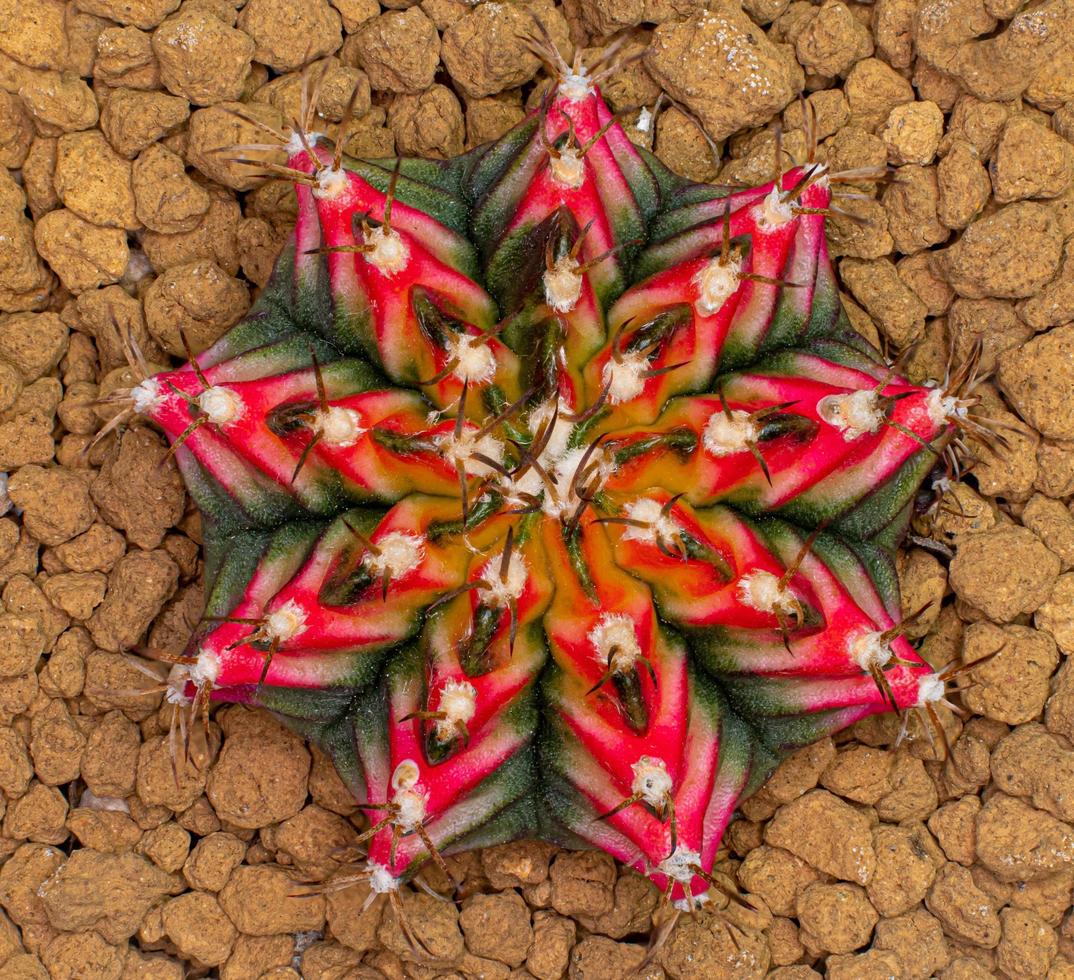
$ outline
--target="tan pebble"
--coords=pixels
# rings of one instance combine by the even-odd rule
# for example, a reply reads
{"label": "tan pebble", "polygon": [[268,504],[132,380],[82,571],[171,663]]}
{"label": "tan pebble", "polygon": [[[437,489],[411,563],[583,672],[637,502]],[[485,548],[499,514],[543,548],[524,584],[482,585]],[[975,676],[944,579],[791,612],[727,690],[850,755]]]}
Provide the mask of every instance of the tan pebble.
{"label": "tan pebble", "polygon": [[814,790],[783,806],[768,825],[765,836],[766,843],[786,849],[819,870],[840,879],[865,884],[872,876],[877,864],[868,818],[833,795],[823,790]]}
{"label": "tan pebble", "polygon": [[170,873],[179,871],[186,861],[190,848],[190,835],[175,822],[170,821],[146,832],[138,845],[137,852],[149,858],[161,869]]}
{"label": "tan pebble", "polygon": [[1058,949],[1058,939],[1053,929],[1039,916],[1029,910],[1015,909],[1004,909],[1000,914],[1002,929],[1002,938],[997,949],[997,965],[1009,976],[1023,978],[1043,978],[1049,975],[1049,969]]}
{"label": "tan pebble", "polygon": [[891,753],[859,745],[852,745],[848,750],[835,756],[821,775],[820,785],[841,797],[859,803],[874,804],[891,791],[890,777],[893,760]]}
{"label": "tan pebble", "polygon": [[835,746],[830,738],[823,738],[789,754],[771,775],[762,788],[744,803],[743,814],[753,821],[767,819],[781,805],[796,799],[817,785],[821,774],[835,756]]}
{"label": "tan pebble", "polygon": [[91,90],[82,79],[70,73],[47,70],[28,72],[18,91],[30,114],[41,123],[46,123],[64,132],[71,132],[89,129],[98,122],[98,106]]}
{"label": "tan pebble", "polygon": [[896,106],[914,101],[913,90],[909,82],[881,60],[874,58],[867,58],[858,62],[847,75],[844,91],[850,110],[850,125],[861,128],[871,133],[878,131]]}
{"label": "tan pebble", "polygon": [[316,805],[310,805],[283,821],[276,830],[276,850],[289,857],[297,869],[306,874],[327,875],[338,868],[340,861],[332,855],[354,850],[357,833],[351,824],[339,816]]}
{"label": "tan pebble", "polygon": [[964,94],[957,101],[951,114],[944,140],[945,146],[953,141],[961,140],[970,144],[976,151],[979,159],[984,160],[990,157],[995,148],[1010,112],[1008,107],[998,103],[982,101],[969,94]]}
{"label": "tan pebble", "polygon": [[1074,317],[1074,247],[1068,243],[1064,248],[1062,263],[1057,276],[1040,290],[1039,293],[1020,302],[1017,307],[1020,318],[1031,327],[1037,331],[1067,323]]}
{"label": "tan pebble", "polygon": [[481,853],[482,866],[493,887],[499,890],[537,884],[548,878],[550,860],[555,850],[553,846],[544,842],[527,840],[507,843],[483,849]]}
{"label": "tan pebble", "polygon": [[290,964],[294,953],[294,937],[286,935],[251,936],[241,934],[236,938],[231,958],[221,967],[220,974],[221,980],[246,980],[250,977],[260,977],[271,970]]}
{"label": "tan pebble", "polygon": [[133,428],[124,432],[102,464],[99,474],[91,486],[91,494],[103,519],[117,529],[124,531],[129,541],[139,548],[150,550],[160,546],[167,531],[182,518],[186,498],[178,473],[173,465],[165,465],[167,449],[157,435],[145,428]]}
{"label": "tan pebble", "polygon": [[47,545],[59,545],[84,532],[92,525],[96,515],[85,481],[74,472],[57,468],[44,468],[36,466],[24,466],[9,481],[8,494],[13,503],[24,511],[23,519],[28,529],[38,540]]}
{"label": "tan pebble", "polygon": [[953,302],[948,313],[947,324],[957,363],[962,363],[968,358],[976,345],[980,342],[980,369],[985,372],[994,370],[1000,354],[1008,350],[1019,348],[1033,335],[1033,331],[1015,314],[1014,307],[1009,301],[994,299],[966,299],[958,296]]}
{"label": "tan pebble", "polygon": [[71,782],[79,777],[81,756],[87,740],[75,724],[63,700],[53,700],[45,708],[35,713],[32,721],[30,748],[38,778],[47,785],[59,785]]}
{"label": "tan pebble", "polygon": [[142,90],[152,90],[160,87],[159,67],[152,49],[151,35],[132,26],[106,28],[97,36],[92,70],[94,78],[110,87],[126,87]]}
{"label": "tan pebble", "polygon": [[613,908],[613,889],[616,878],[615,864],[607,854],[590,851],[560,852],[551,864],[552,906],[563,915],[603,915]]}
{"label": "tan pebble", "polygon": [[602,934],[614,939],[621,939],[627,936],[646,931],[651,928],[653,914],[661,899],[654,885],[646,878],[634,872],[628,871],[620,874],[615,884],[612,910],[599,916],[578,915],[578,923],[589,932]]}
{"label": "tan pebble", "polygon": [[54,787],[35,781],[24,795],[10,803],[3,821],[3,835],[17,841],[27,840],[45,844],[60,844],[67,839],[68,833],[65,823],[68,810],[67,802],[62,793]]}
{"label": "tan pebble", "polygon": [[167,736],[155,736],[144,741],[139,750],[136,781],[137,792],[141,802],[150,806],[163,806],[173,811],[185,810],[204,792],[207,778],[205,771],[194,765],[180,766],[174,763]]}
{"label": "tan pebble", "polygon": [[105,854],[86,849],[74,851],[64,866],[42,886],[41,893],[50,923],[56,928],[68,931],[93,928],[111,943],[122,942],[134,934],[148,909],[159,901],[172,887],[173,879],[145,859],[133,853]]}
{"label": "tan pebble", "polygon": [[497,139],[522,120],[525,116],[521,106],[510,100],[489,97],[468,101],[465,112],[467,148],[472,148]]}
{"label": "tan pebble", "polygon": [[165,21],[153,34],[152,45],[159,63],[162,81],[168,91],[197,105],[208,105],[239,98],[248,77],[256,45],[249,35],[228,25],[209,13],[196,10],[182,11]]}
{"label": "tan pebble", "polygon": [[436,84],[419,94],[396,95],[389,108],[388,121],[394,135],[398,153],[441,159],[447,159],[462,152],[464,133],[462,110],[457,98],[446,86]]}
{"label": "tan pebble", "polygon": [[865,888],[871,903],[882,915],[890,917],[908,911],[924,898],[935,878],[937,870],[943,863],[942,852],[925,827],[920,823],[908,822],[903,826],[881,825],[873,831],[873,845],[876,856],[876,871]]}
{"label": "tan pebble", "polygon": [[357,980],[363,980],[360,965],[361,958],[360,954],[335,941],[316,941],[303,950],[301,958],[301,974],[307,980],[332,980],[337,977],[352,976]]}
{"label": "tan pebble", "polygon": [[343,62],[364,69],[374,90],[398,93],[416,94],[431,86],[440,58],[440,39],[433,24],[419,8],[412,7],[404,11],[390,11],[364,22],[353,36],[348,39],[343,54]]}
{"label": "tan pebble", "polygon": [[52,980],[79,980],[83,977],[92,977],[96,980],[121,980],[127,953],[126,944],[110,944],[94,931],[85,931],[57,935],[41,950],[41,959]]}
{"label": "tan pebble", "polygon": [[220,965],[229,957],[238,932],[224,913],[215,897],[203,892],[191,892],[166,902],[162,912],[165,931],[183,957],[211,967]]}
{"label": "tan pebble", "polygon": [[184,876],[192,888],[204,891],[216,892],[223,888],[235,867],[242,861],[246,848],[245,844],[231,833],[216,832],[204,837],[195,845],[184,865],[183,871]]}
{"label": "tan pebble", "polygon": [[93,571],[80,573],[66,573],[52,576],[44,583],[43,590],[50,602],[76,621],[83,621],[89,618],[95,609],[103,600],[107,585],[107,578],[103,573]]}
{"label": "tan pebble", "polygon": [[127,159],[132,159],[160,138],[184,123],[191,113],[187,99],[155,91],[145,92],[127,88],[113,90],[104,105],[101,115],[101,129],[115,151]]}
{"label": "tan pebble", "polygon": [[58,848],[45,844],[30,843],[19,846],[0,868],[0,902],[14,923],[22,928],[24,939],[31,927],[47,927],[48,919],[40,888],[66,861],[67,855]]}
{"label": "tan pebble", "polygon": [[999,942],[1001,933],[999,917],[990,899],[975,884],[968,869],[952,863],[944,866],[939,873],[926,899],[927,909],[939,919],[948,935],[987,948],[994,948]]}
{"label": "tan pebble", "polygon": [[827,980],[889,980],[897,975],[901,965],[898,956],[893,952],[884,950],[875,949],[859,954],[833,955],[826,960],[827,970],[826,974]]}
{"label": "tan pebble", "polygon": [[133,165],[132,182],[138,218],[145,226],[162,233],[192,231],[210,206],[210,198],[204,188],[190,179],[186,172],[182,159],[159,144],[153,144],[141,153]]}
{"label": "tan pebble", "polygon": [[1029,529],[1007,525],[967,537],[960,541],[956,555],[950,566],[951,587],[958,596],[997,622],[1008,622],[1021,614],[1033,612],[1046,600],[1059,574],[1060,561]]}
{"label": "tan pebble", "polygon": [[478,956],[495,959],[515,967],[519,966],[525,961],[533,940],[530,911],[517,892],[508,891],[493,895],[476,895],[464,903],[458,920],[469,951]]}
{"label": "tan pebble", "polygon": [[88,572],[97,571],[108,572],[125,552],[126,546],[123,537],[106,524],[95,522],[84,532],[57,546],[56,555],[71,572]]}
{"label": "tan pebble", "polygon": [[698,125],[687,115],[675,107],[669,107],[659,114],[656,121],[654,146],[656,154],[663,163],[675,172],[694,180],[709,181],[716,177],[719,161],[718,154]]}
{"label": "tan pebble", "polygon": [[928,827],[935,836],[947,858],[968,867],[974,862],[976,855],[976,817],[981,805],[978,796],[969,795],[947,803],[937,809],[928,819]]}
{"label": "tan pebble", "polygon": [[33,769],[24,740],[13,728],[0,728],[0,789],[9,800],[19,797],[26,792],[33,774]]}
{"label": "tan pebble", "polygon": [[35,135],[31,119],[17,96],[0,90],[0,123],[6,135],[5,141],[0,147],[0,165],[13,169],[22,168],[30,152]]}
{"label": "tan pebble", "polygon": [[1002,881],[1018,881],[1040,877],[1065,868],[1074,860],[1074,831],[1054,817],[1015,798],[998,793],[986,802],[977,818],[978,859]]}
{"label": "tan pebble", "polygon": [[[252,123],[238,117],[231,112],[240,106],[230,101],[195,111],[190,119],[188,144],[185,155],[188,162],[212,180],[236,190],[248,190],[261,184],[265,178],[257,166],[229,161],[225,151],[235,144],[273,142]],[[241,107],[243,113],[278,131],[284,127],[281,115],[274,106],[262,103],[252,103]],[[278,164],[286,163],[286,155],[282,147],[271,152],[257,151],[246,156]]]}
{"label": "tan pebble", "polygon": [[893,108],[888,116],[880,135],[887,148],[889,162],[897,166],[912,164],[926,166],[932,162],[943,132],[943,113],[934,102],[924,101],[901,104]]}
{"label": "tan pebble", "polygon": [[991,165],[992,182],[996,201],[1004,203],[1032,198],[1047,198],[1056,197],[1069,186],[1074,176],[1074,148],[1061,137],[1023,114],[1014,114],[1008,118],[1000,137]]}
{"label": "tan pebble", "polygon": [[811,884],[819,879],[819,873],[800,858],[781,848],[762,845],[747,854],[737,871],[738,881],[748,892],[760,896],[774,915],[794,916],[797,897]]}
{"label": "tan pebble", "polygon": [[1061,259],[1062,237],[1050,212],[1042,205],[1019,201],[974,222],[954,245],[934,253],[938,271],[947,276],[953,287],[961,295],[976,298],[991,296],[1003,298],[1021,298],[1033,295],[1055,275]]}
{"label": "tan pebble", "polygon": [[853,199],[846,201],[844,209],[848,214],[834,214],[828,226],[829,242],[832,256],[868,260],[885,258],[895,249],[894,240],[888,228],[889,217],[881,202],[873,199]]}
{"label": "tan pebble", "polygon": [[46,642],[41,626],[37,620],[31,617],[0,612],[0,677],[16,677],[33,669],[44,650]]}
{"label": "tan pebble", "polygon": [[284,0],[249,0],[240,13],[237,26],[255,40],[254,59],[278,72],[291,71],[338,49],[342,43],[340,14],[325,0],[312,0],[297,6]]}
{"label": "tan pebble", "polygon": [[566,969],[576,935],[576,926],[574,921],[550,911],[536,911],[533,917],[533,944],[526,960],[526,969],[539,980],[559,980]]}
{"label": "tan pebble", "polygon": [[[117,853],[133,850],[143,832],[125,811],[97,809],[103,802],[95,797],[94,807],[82,806],[71,811],[66,821],[66,827],[84,847],[102,852]],[[109,799],[109,805],[118,805]]]}
{"label": "tan pebble", "polygon": [[866,25],[856,18],[846,5],[836,0],[829,0],[818,10],[817,14],[795,38],[795,51],[798,61],[808,73],[831,78],[844,76],[856,62],[873,54],[873,38]]}
{"label": "tan pebble", "polygon": [[992,772],[998,786],[1008,795],[1028,798],[1033,805],[1069,822],[1074,818],[1074,751],[1040,725],[1028,724],[1015,729],[998,743],[992,757]]}
{"label": "tan pebble", "polygon": [[1074,410],[1071,399],[1070,365],[1074,363],[1074,324],[1055,329],[1030,341],[1019,349],[1000,355],[998,378],[1000,386],[1019,414],[1044,436],[1062,440],[1074,438]]}
{"label": "tan pebble", "polygon": [[1066,573],[1057,580],[1047,600],[1040,607],[1034,616],[1034,625],[1052,636],[1061,651],[1068,656],[1074,649],[1074,573]]}
{"label": "tan pebble", "polygon": [[736,5],[722,2],[683,21],[661,24],[653,33],[646,62],[648,70],[670,95],[694,113],[712,138],[719,140],[741,129],[762,123],[786,106],[803,85],[799,72]]}
{"label": "tan pebble", "polygon": [[939,219],[947,228],[960,231],[982,212],[990,197],[991,184],[986,170],[975,147],[965,140],[957,139],[952,142],[937,167],[937,186],[938,190],[937,213]]}
{"label": "tan pebble", "polygon": [[[24,190],[31,212],[35,217],[58,206],[59,201],[53,182],[56,154],[57,138],[36,137],[29,145],[24,159],[21,163]],[[19,123],[9,115],[6,120],[10,130],[18,139]],[[4,98],[0,95],[0,106]]]}
{"label": "tan pebble", "polygon": [[118,281],[126,270],[129,252],[125,233],[118,229],[102,228],[85,221],[68,209],[59,209],[42,216],[34,228],[34,238],[38,252],[49,264],[69,290],[76,293]]}
{"label": "tan pebble", "polygon": [[898,261],[896,267],[899,277],[918,297],[925,304],[927,316],[936,317],[944,315],[948,310],[954,298],[954,292],[945,281],[935,276],[926,253],[920,252],[914,255],[908,256]]}
{"label": "tan pebble", "polygon": [[841,262],[839,268],[844,281],[854,296],[878,323],[885,336],[900,349],[910,345],[919,337],[924,329],[926,306],[900,279],[893,263],[885,258],[870,261],[848,258]]}
{"label": "tan pebble", "polygon": [[912,165],[899,168],[895,178],[884,191],[882,201],[888,217],[887,226],[897,251],[912,256],[925,248],[944,242],[949,236],[949,231],[938,219],[938,192],[936,168]]}
{"label": "tan pebble", "polygon": [[[79,327],[93,337],[95,350],[100,360],[103,374],[119,367],[128,368],[122,337],[126,334],[143,351],[152,370],[155,362],[163,362],[163,354],[146,330],[141,302],[131,296],[120,286],[114,285],[103,289],[81,294],[75,301]],[[106,394],[105,379],[101,378],[100,394]],[[123,378],[127,384],[135,383],[133,376]]]}
{"label": "tan pebble", "polygon": [[33,225],[23,212],[26,202],[25,194],[5,171],[0,171],[0,232],[7,246],[0,254],[0,311],[13,312],[37,309],[43,306],[47,298],[52,276],[39,258],[35,246]]}
{"label": "tan pebble", "polygon": [[65,63],[68,53],[68,44],[64,28],[64,4],[53,0],[38,0],[34,3],[18,3],[6,0],[0,7],[5,29],[0,38],[0,51],[29,68],[50,68]]}
{"label": "tan pebble", "polygon": [[267,936],[283,932],[318,930],[322,927],[325,916],[325,899],[320,895],[293,897],[294,884],[283,871],[267,866],[241,866],[234,871],[219,896],[220,904],[237,928],[248,935]]}
{"label": "tan pebble", "polygon": [[57,141],[55,183],[57,193],[64,206],[93,225],[131,230],[141,227],[134,211],[134,194],[131,188],[131,165],[110,146],[99,131],[64,134]]}
{"label": "tan pebble", "polygon": [[355,33],[360,24],[380,14],[380,7],[376,0],[332,0],[332,5],[341,15],[344,30],[348,35]]}
{"label": "tan pebble", "polygon": [[963,659],[968,664],[993,654],[987,662],[973,669],[970,675],[973,686],[968,688],[964,695],[966,705],[976,712],[1010,724],[1023,723],[1039,716],[1049,695],[1049,680],[1059,661],[1055,643],[1047,633],[1016,625],[1000,628],[989,623],[977,623],[969,626],[966,631]]}
{"label": "tan pebble", "polygon": [[858,886],[847,883],[824,884],[815,883],[803,891],[797,898],[796,913],[804,933],[803,941],[808,948],[822,949],[834,953],[846,953],[860,948],[868,943],[879,916],[867,899],[864,890]]}
{"label": "tan pebble", "polygon": [[[771,955],[763,933],[755,928],[745,931],[722,917],[704,914],[697,916],[681,916],[657,959],[669,976],[682,977],[741,978],[745,980],[760,980],[767,975]],[[571,976],[599,977],[603,980],[611,980],[628,974],[629,966],[641,946],[632,944],[611,944],[609,940],[598,941],[598,937],[591,937],[576,945],[571,960]],[[633,976],[649,980],[658,980],[663,975],[654,971],[651,964],[646,972],[638,972]],[[589,966],[589,971],[582,973],[581,966]],[[601,960],[602,951],[608,958]]]}
{"label": "tan pebble", "polygon": [[326,916],[332,935],[347,948],[358,953],[365,953],[378,947],[377,934],[385,905],[385,901],[375,901],[366,906],[370,894],[368,886],[362,882],[351,888],[327,892],[326,898]]}
{"label": "tan pebble", "polygon": [[127,554],[116,564],[109,576],[109,587],[104,600],[87,624],[94,641],[106,650],[116,650],[126,648],[136,644],[163,604],[175,592],[179,569],[165,552],[158,550],[150,552],[135,551]]}

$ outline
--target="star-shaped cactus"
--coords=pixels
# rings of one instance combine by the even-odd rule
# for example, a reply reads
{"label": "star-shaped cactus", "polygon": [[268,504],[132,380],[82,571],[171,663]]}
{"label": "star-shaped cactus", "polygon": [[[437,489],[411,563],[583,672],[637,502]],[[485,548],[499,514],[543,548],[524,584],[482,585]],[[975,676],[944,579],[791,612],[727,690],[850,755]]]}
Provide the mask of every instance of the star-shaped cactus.
{"label": "star-shaped cactus", "polygon": [[300,210],[293,237],[250,315],[184,368],[146,379],[131,392],[132,407],[164,429],[205,520],[210,589],[206,620],[172,670],[170,698],[202,715],[211,699],[265,705],[326,748],[370,821],[365,877],[374,893],[393,892],[422,866],[448,852],[536,834],[572,847],[600,847],[647,876],[682,906],[706,893],[721,837],[740,799],[757,787],[784,753],[878,711],[933,708],[946,687],[903,637],[893,557],[919,487],[959,425],[970,425],[964,374],[940,387],[907,383],[847,323],[824,241],[834,175],[810,162],[761,187],[734,191],[681,180],[628,140],[584,69],[560,65],[559,79],[532,115],[498,141],[450,161],[352,161],[307,122],[278,137],[290,159],[266,168],[295,182]]}

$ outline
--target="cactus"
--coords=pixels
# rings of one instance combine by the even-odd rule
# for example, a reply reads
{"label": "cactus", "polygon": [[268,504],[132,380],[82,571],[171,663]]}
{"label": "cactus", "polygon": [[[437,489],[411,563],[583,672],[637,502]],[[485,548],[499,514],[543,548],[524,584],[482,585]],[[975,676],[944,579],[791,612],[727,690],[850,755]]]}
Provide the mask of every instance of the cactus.
{"label": "cactus", "polygon": [[206,618],[164,683],[185,728],[216,700],[265,706],[326,749],[369,820],[367,861],[356,876],[389,897],[427,863],[456,851],[535,834],[571,847],[600,847],[647,877],[681,908],[704,901],[720,839],[737,806],[788,752],[878,711],[935,710],[953,673],[934,673],[904,637],[893,558],[922,483],[960,430],[974,430],[971,367],[931,388],[909,383],[848,325],[824,240],[834,184],[854,178],[808,161],[748,190],[685,182],[629,141],[584,68],[557,63],[558,80],[531,115],[498,141],[452,160],[352,160],[313,127],[315,94],[291,133],[268,130],[266,148],[286,147],[287,165],[257,161],[263,172],[294,181],[300,209],[294,234],[249,316],[183,368],[146,378],[128,393],[130,408],[161,426],[204,518],[209,594]]}

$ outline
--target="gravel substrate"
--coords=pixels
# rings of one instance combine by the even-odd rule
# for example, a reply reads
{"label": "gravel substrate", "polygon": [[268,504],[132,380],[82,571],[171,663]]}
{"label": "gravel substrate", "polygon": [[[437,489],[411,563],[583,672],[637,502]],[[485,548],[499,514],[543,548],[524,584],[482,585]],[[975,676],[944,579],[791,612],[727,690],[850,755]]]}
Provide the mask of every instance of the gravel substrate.
{"label": "gravel substrate", "polygon": [[[0,322],[0,647],[0,973],[6,980],[456,978],[871,978],[1074,978],[1074,590],[1074,4],[1049,0],[1025,10],[1011,0],[885,0],[857,4],[746,0],[585,0],[466,3],[449,0],[250,0],[239,10],[225,0],[0,0]],[[983,340],[983,410],[1001,423],[1006,447],[969,443],[976,462],[961,484],[940,481],[900,566],[907,612],[936,600],[911,633],[932,665],[994,657],[965,675],[964,719],[943,713],[949,753],[912,720],[909,738],[894,750],[898,718],[876,718],[790,757],[731,826],[721,867],[754,908],[716,901],[696,917],[682,916],[658,954],[637,971],[664,913],[652,886],[604,856],[521,841],[451,860],[463,884],[458,905],[415,892],[404,899],[412,924],[439,964],[418,961],[382,900],[364,910],[366,886],[304,895],[294,882],[329,878],[365,824],[327,761],[265,714],[231,706],[213,712],[211,758],[174,776],[166,739],[172,709],[119,654],[141,643],[178,652],[202,613],[199,521],[159,433],[139,425],[93,440],[114,411],[97,400],[131,379],[117,321],[157,367],[182,357],[181,326],[199,351],[245,315],[295,219],[291,187],[224,160],[216,148],[258,137],[228,109],[236,103],[276,128],[297,113],[303,67],[330,59],[320,105],[333,138],[355,85],[357,115],[342,138],[355,156],[453,155],[502,134],[534,103],[544,71],[519,38],[533,12],[568,56],[577,45],[594,61],[617,33],[631,33],[621,55],[634,55],[604,90],[630,134],[679,172],[708,181],[751,184],[772,176],[779,128],[786,162],[806,155],[801,92],[816,114],[820,157],[839,170],[890,164],[891,179],[847,188],[829,233],[854,327],[901,360],[913,380],[937,379]]]}

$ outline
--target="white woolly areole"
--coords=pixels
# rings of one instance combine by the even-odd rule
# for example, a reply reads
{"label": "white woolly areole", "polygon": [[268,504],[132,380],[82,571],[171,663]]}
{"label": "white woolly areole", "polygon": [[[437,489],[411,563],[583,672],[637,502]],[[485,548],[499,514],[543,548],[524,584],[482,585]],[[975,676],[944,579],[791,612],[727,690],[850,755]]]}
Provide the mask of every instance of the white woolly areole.
{"label": "white woolly areole", "polygon": [[631,401],[643,392],[646,380],[645,374],[650,368],[648,358],[642,351],[624,353],[617,361],[614,357],[608,361],[603,368],[602,379],[608,390],[608,399],[613,405]]}
{"label": "white woolly areole", "polygon": [[585,166],[584,159],[575,148],[567,148],[560,151],[558,156],[552,155],[549,162],[551,177],[556,184],[571,189],[578,189],[585,181]]}
{"label": "white woolly areole", "polygon": [[317,175],[317,183],[312,189],[313,196],[319,199],[331,199],[336,197],[346,189],[348,181],[346,173],[343,169],[326,168]]}
{"label": "white woolly areole", "polygon": [[699,315],[710,316],[718,312],[729,298],[738,290],[740,282],[741,262],[736,260],[720,264],[720,258],[713,258],[694,275],[692,282],[698,287],[698,296],[695,302],[695,308]]}
{"label": "white woolly areole", "polygon": [[737,588],[739,599],[749,607],[762,612],[774,614],[778,612],[787,615],[796,614],[799,608],[798,600],[788,587],[782,584],[780,578],[767,571],[757,570],[740,578]]}
{"label": "white woolly areole", "polygon": [[368,232],[365,236],[365,244],[371,247],[369,251],[362,253],[366,261],[374,266],[384,275],[391,276],[401,271],[407,266],[409,258],[409,248],[398,233],[382,225]]}
{"label": "white woolly areole", "polygon": [[307,144],[311,149],[315,147],[324,134],[317,132],[311,132],[305,135],[305,144],[303,141],[303,135],[296,131],[292,132],[285,147],[288,157],[293,156],[301,153],[305,151]]}
{"label": "white woolly areole", "polygon": [[482,337],[466,334],[457,334],[447,339],[446,348],[450,359],[458,362],[452,372],[457,379],[474,384],[482,384],[491,380],[496,373],[497,365],[494,353]]}
{"label": "white woolly areole", "polygon": [[466,725],[473,717],[476,711],[476,690],[472,684],[467,681],[447,680],[441,689],[437,709],[444,717],[436,721],[436,736],[444,742],[456,735],[459,723]]}
{"label": "white woolly areole", "polygon": [[867,433],[872,434],[878,431],[885,419],[885,415],[881,407],[878,394],[872,388],[851,392],[826,396],[817,403],[817,412],[825,422],[839,430],[846,441],[852,441]]}
{"label": "white woolly areole", "polygon": [[592,83],[587,73],[584,69],[580,72],[568,71],[559,84],[558,93],[569,101],[580,101],[589,97],[593,92]]}
{"label": "white woolly areole", "polygon": [[416,763],[411,759],[404,759],[397,766],[392,775],[391,784],[393,791],[392,802],[395,808],[392,822],[404,830],[412,830],[422,823],[425,816],[428,794],[422,791],[419,784],[420,771]]}
{"label": "white woolly areole", "polygon": [[369,880],[370,891],[375,894],[383,894],[397,890],[401,881],[390,873],[387,867],[376,862],[370,861],[367,866],[370,875]]}
{"label": "white woolly areole", "polygon": [[634,774],[630,793],[640,795],[643,801],[654,808],[663,808],[670,797],[673,783],[665,762],[661,759],[643,754],[631,767]]}
{"label": "white woolly areole", "polygon": [[747,412],[735,409],[730,412],[730,419],[721,407],[709,417],[702,434],[702,443],[706,451],[715,456],[720,457],[748,450],[751,444],[756,442],[758,435],[757,428]]}
{"label": "white woolly areole", "polygon": [[917,707],[924,707],[929,704],[941,701],[945,698],[945,683],[937,674],[929,674],[921,680],[919,685]]}
{"label": "white woolly areole", "polygon": [[503,444],[492,435],[485,435],[480,438],[475,438],[478,430],[472,428],[465,429],[457,439],[453,430],[436,438],[437,447],[453,467],[457,462],[461,462],[467,475],[483,477],[495,474],[496,470],[480,460],[472,458],[472,454],[476,452],[498,462],[503,459]]}
{"label": "white woolly areole", "polygon": [[931,390],[925,399],[925,405],[929,418],[933,425],[939,427],[956,418],[964,418],[968,413],[968,406],[955,396],[945,394],[942,390],[937,388]]}
{"label": "white woolly areole", "polygon": [[184,705],[189,704],[191,699],[186,696],[186,685],[192,681],[190,668],[181,664],[176,664],[171,669],[167,678],[167,685],[165,693],[165,700],[169,703],[175,705]]}
{"label": "white woolly areole", "polygon": [[635,129],[640,132],[647,133],[651,131],[653,123],[653,114],[651,110],[646,107],[641,107],[638,117],[635,123]]}
{"label": "white woolly areole", "polygon": [[195,662],[187,668],[190,681],[199,687],[203,684],[215,685],[220,671],[220,662],[218,656],[212,650],[201,649]]}
{"label": "white woolly areole", "polygon": [[480,577],[487,585],[479,586],[477,590],[479,600],[489,606],[503,609],[519,598],[524,590],[528,579],[528,570],[522,555],[515,551],[511,555],[505,582],[501,577],[502,553],[485,564]]}
{"label": "white woolly areole", "polygon": [[894,654],[889,644],[883,640],[883,633],[879,631],[874,631],[859,634],[851,638],[849,644],[850,656],[865,672],[869,672],[875,668],[883,668],[890,661]]}
{"label": "white woolly areole", "polygon": [[[558,412],[552,434],[548,439],[541,455],[540,461],[545,464],[560,459],[567,450],[567,446],[575,425],[566,418],[572,411],[571,407],[562,399],[558,399]],[[553,415],[557,404],[550,400],[536,407],[529,415],[528,426],[535,436]]]}
{"label": "white woolly areole", "polygon": [[156,378],[147,378],[131,389],[131,398],[134,409],[140,414],[144,414],[154,411],[160,406],[164,399],[160,384]]}
{"label": "white woolly areole", "polygon": [[651,498],[640,498],[628,503],[624,508],[624,516],[628,519],[645,523],[647,527],[625,526],[622,535],[625,540],[638,540],[654,544],[673,538],[679,533],[679,526],[671,516],[665,513],[659,501]]}
{"label": "white woolly areole", "polygon": [[712,899],[706,891],[686,898],[676,899],[671,903],[676,910],[687,912],[703,908]]}
{"label": "white woolly areole", "polygon": [[208,418],[211,423],[218,426],[225,426],[241,419],[245,412],[245,406],[240,396],[232,389],[219,386],[213,386],[199,393],[196,399],[198,407]]}
{"label": "white woolly areole", "polygon": [[556,480],[556,494],[546,494],[543,503],[543,511],[550,516],[568,518],[573,516],[582,501],[577,492],[593,485],[602,486],[615,471],[614,459],[600,446],[590,453],[585,463],[585,470],[589,474],[572,489],[575,475],[589,447],[579,447],[566,451],[546,468]]}
{"label": "white woolly areole", "polygon": [[364,567],[375,577],[382,577],[386,572],[390,579],[399,579],[416,569],[423,560],[425,553],[424,541],[421,537],[407,532],[394,531],[386,534],[376,541],[377,552],[368,551],[363,560]]}
{"label": "white woolly areole", "polygon": [[285,642],[299,635],[306,630],[307,612],[293,600],[288,600],[266,616],[262,628],[263,635],[270,640]]}
{"label": "white woolly areole", "polygon": [[780,187],[774,186],[758,207],[757,224],[761,230],[775,230],[785,225],[794,218],[793,204],[789,201],[783,201]]}
{"label": "white woolly areole", "polygon": [[321,436],[321,442],[327,446],[341,448],[352,447],[366,431],[361,424],[361,417],[355,410],[341,406],[331,406],[325,411],[319,411],[315,416],[314,427]]}
{"label": "white woolly areole", "polygon": [[576,259],[567,254],[558,259],[551,269],[547,269],[542,276],[546,301],[556,312],[565,313],[574,309],[581,295],[583,279],[579,271],[580,266]]}
{"label": "white woolly areole", "polygon": [[701,858],[699,852],[691,850],[680,844],[671,855],[663,860],[656,866],[655,870],[666,875],[682,885],[688,885],[696,875],[694,867],[700,866]]}
{"label": "white woolly areole", "polygon": [[603,616],[589,633],[587,638],[594,648],[598,662],[618,672],[628,671],[643,654],[638,640],[634,621],[628,615],[620,613],[608,613]]}

